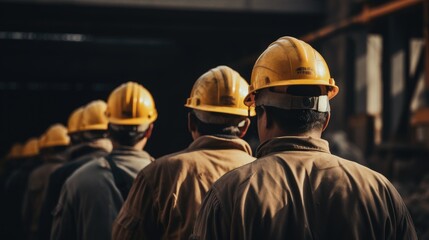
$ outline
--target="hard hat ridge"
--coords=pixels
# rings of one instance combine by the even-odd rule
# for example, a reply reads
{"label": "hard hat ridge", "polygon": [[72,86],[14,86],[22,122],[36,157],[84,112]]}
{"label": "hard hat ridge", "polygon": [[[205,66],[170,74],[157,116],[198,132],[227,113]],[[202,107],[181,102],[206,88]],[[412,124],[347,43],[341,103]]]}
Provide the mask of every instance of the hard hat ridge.
{"label": "hard hat ridge", "polygon": [[251,79],[251,83],[249,87],[249,92],[245,99],[245,105],[250,106],[255,104],[254,96],[257,91],[262,89],[280,86],[319,86],[327,89],[327,95],[330,100],[338,93],[339,89],[334,80],[330,75],[329,69],[323,57],[312,47],[308,44],[298,39],[288,36],[280,38],[274,42],[270,44],[268,48],[261,54],[255,63],[252,72]]}
{"label": "hard hat ridge", "polygon": [[158,115],[153,97],[149,91],[141,85],[135,82],[127,82],[113,90],[108,99],[107,104],[106,114],[109,123],[120,125],[146,125],[148,126],[156,120]]}
{"label": "hard hat ridge", "polygon": [[[248,116],[248,107],[243,104],[243,100],[247,93],[248,89],[248,84],[246,80],[241,77],[239,73],[229,67],[224,65],[221,65],[211,69],[199,77],[194,84],[189,97],[185,105],[186,107],[201,111],[228,114],[242,116]],[[250,112],[250,116],[255,116],[253,107]]]}

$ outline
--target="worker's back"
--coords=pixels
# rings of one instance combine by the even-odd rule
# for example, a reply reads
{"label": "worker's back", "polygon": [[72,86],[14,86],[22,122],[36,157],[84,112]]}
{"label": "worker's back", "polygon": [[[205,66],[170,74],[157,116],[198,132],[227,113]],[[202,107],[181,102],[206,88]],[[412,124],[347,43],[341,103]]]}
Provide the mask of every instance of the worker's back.
{"label": "worker's back", "polygon": [[[284,137],[271,140],[258,149],[259,159],[226,175],[217,182],[208,194],[205,204],[216,206],[208,212],[202,212],[201,218],[207,229],[202,229],[197,220],[195,237],[203,239],[416,239],[409,214],[400,196],[388,180],[380,174],[354,162],[343,159],[330,154],[327,142],[323,140],[304,137]],[[219,216],[214,222],[205,218],[207,214]],[[229,227],[227,229],[215,228],[216,224]],[[212,227],[217,230],[217,237],[213,237]]]}

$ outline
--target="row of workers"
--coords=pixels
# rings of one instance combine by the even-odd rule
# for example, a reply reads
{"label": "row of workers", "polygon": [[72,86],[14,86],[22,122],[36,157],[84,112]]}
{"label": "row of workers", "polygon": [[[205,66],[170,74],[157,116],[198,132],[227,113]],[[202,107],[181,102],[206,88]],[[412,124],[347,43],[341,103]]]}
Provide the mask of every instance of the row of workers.
{"label": "row of workers", "polygon": [[[260,55],[253,68],[250,85],[234,70],[226,66],[218,66],[203,74],[195,83],[185,104],[190,109],[187,126],[194,141],[185,150],[155,159],[143,150],[151,135],[157,115],[154,101],[150,93],[140,84],[129,82],[114,89],[105,103],[100,99],[74,111],[69,118],[68,131],[59,125],[52,126],[39,140],[42,163],[26,172],[28,176],[22,196],[13,200],[17,208],[8,210],[22,213],[23,231],[28,239],[226,239],[417,239],[412,220],[402,199],[392,184],[384,176],[357,163],[330,154],[328,142],[320,138],[330,119],[330,101],[339,91],[323,57],[307,43],[292,37],[282,37],[274,42]],[[253,115],[256,115],[260,144],[255,155],[244,138]],[[6,198],[10,197],[10,193],[15,173],[6,180]],[[51,137],[58,143],[48,147],[43,143]],[[65,147],[66,140],[69,135],[73,146]]]}

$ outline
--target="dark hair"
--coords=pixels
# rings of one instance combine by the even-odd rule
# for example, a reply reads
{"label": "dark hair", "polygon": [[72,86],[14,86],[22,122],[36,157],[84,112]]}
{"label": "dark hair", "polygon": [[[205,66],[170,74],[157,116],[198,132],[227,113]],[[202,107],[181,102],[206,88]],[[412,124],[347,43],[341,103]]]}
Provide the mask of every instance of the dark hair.
{"label": "dark hair", "polygon": [[[238,126],[237,125],[229,124],[216,124],[206,123],[202,121],[197,117],[193,111],[190,112],[191,119],[195,124],[198,132],[202,135],[222,135],[235,136],[239,136],[241,132]],[[244,121],[245,117],[243,117]]]}
{"label": "dark hair", "polygon": [[90,131],[85,131],[81,132],[80,139],[83,141],[91,141],[102,138],[106,138],[107,136],[107,131],[103,130],[88,130]]}
{"label": "dark hair", "polygon": [[56,154],[64,152],[67,148],[69,146],[65,145],[67,146],[55,146],[47,147],[40,149],[40,153],[45,155],[48,154]]}
{"label": "dark hair", "polygon": [[267,118],[267,122],[269,126],[272,121],[277,123],[281,129],[292,134],[302,133],[307,132],[314,129],[321,130],[326,122],[328,116],[328,112],[318,112],[314,110],[305,109],[293,110],[288,110],[280,109],[275,107],[265,106],[263,110],[260,109],[263,107],[257,107],[257,111],[258,119],[261,115],[261,111],[266,111]]}
{"label": "dark hair", "polygon": [[70,138],[71,144],[74,145],[81,143],[83,141],[81,132],[73,132],[75,133],[70,133],[68,134]]}
{"label": "dark hair", "polygon": [[111,140],[114,141],[123,146],[127,146],[131,147],[138,143],[140,141],[145,137],[146,131],[139,131],[138,128],[139,126],[132,125],[128,126],[122,125],[117,125],[109,124],[108,129],[108,133]]}
{"label": "dark hair", "polygon": [[[307,132],[314,129],[322,130],[324,125],[327,120],[329,113],[325,112],[319,112],[314,110],[308,109],[300,109],[286,110],[274,107],[268,106],[261,107],[257,105],[256,110],[258,118],[262,115],[263,111],[265,111],[267,116],[267,123],[269,127],[272,122],[276,122],[280,128],[287,132],[292,134],[303,133]],[[287,89],[287,93],[292,95],[299,96],[318,96],[322,95],[320,86],[289,86]]]}

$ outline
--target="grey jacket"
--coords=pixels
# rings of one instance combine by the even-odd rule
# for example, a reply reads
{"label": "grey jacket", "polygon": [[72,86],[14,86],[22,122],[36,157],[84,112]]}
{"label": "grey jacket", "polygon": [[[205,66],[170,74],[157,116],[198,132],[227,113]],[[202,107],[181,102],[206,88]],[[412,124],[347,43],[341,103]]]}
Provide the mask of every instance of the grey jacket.
{"label": "grey jacket", "polygon": [[[63,186],[58,204],[54,212],[54,217],[51,235],[51,239],[66,240],[66,239],[81,240],[107,240],[111,238],[111,226],[119,211],[124,201],[124,200],[119,190],[115,185],[114,179],[108,163],[105,157],[92,161],[84,165],[71,175]],[[136,177],[138,172],[152,162],[153,158],[147,153],[143,151],[139,151],[129,148],[123,147],[119,149],[114,149],[109,156],[113,159],[117,166],[134,178]]]}
{"label": "grey jacket", "polygon": [[22,214],[24,226],[25,235],[27,235],[27,239],[37,239],[38,226],[39,218],[44,198],[45,198],[47,187],[49,182],[49,178],[50,174],[63,165],[66,159],[63,154],[57,153],[59,154],[48,155],[44,156],[43,163],[42,165],[32,171],[29,177],[26,191],[24,196],[22,210]]}

